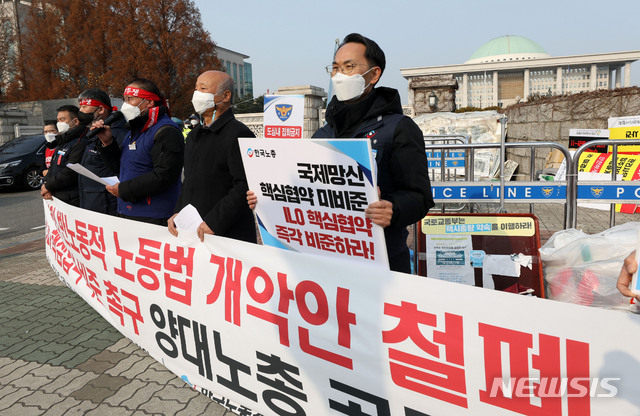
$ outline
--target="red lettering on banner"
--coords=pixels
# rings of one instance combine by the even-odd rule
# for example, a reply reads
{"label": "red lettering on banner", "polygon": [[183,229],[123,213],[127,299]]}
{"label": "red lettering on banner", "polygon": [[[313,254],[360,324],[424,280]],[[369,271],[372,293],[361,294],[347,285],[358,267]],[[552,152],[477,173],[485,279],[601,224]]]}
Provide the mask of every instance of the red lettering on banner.
{"label": "red lettering on banner", "polygon": [[105,251],[106,247],[104,241],[103,228],[77,220],[75,222],[75,230],[74,235],[76,236],[78,243],[78,251],[86,260],[90,260],[93,256],[97,257],[102,261],[103,269],[107,271],[105,256]]}
{"label": "red lettering on banner", "polygon": [[139,255],[135,259],[135,263],[142,266],[158,271],[160,271],[162,267],[160,263],[160,253],[159,251],[162,245],[162,243],[158,241],[151,240],[143,238],[139,238]]}
{"label": "red lettering on banner", "polygon": [[[385,303],[384,310],[385,315],[400,319],[397,325],[393,330],[383,331],[382,338],[384,344],[399,344],[409,340],[426,353],[438,359],[434,360],[413,354],[394,348],[389,348],[390,370],[393,382],[400,387],[462,407],[467,409],[466,386],[463,346],[463,320],[461,316],[445,312],[444,323],[445,331],[433,330],[433,342],[427,339],[421,330],[419,325],[424,325],[436,328],[438,319],[436,315],[418,310],[417,304],[404,302],[399,305]],[[445,359],[441,356],[441,345],[444,349]]]}
{"label": "red lettering on banner", "polygon": [[[139,336],[138,322],[144,323],[144,319],[140,311],[139,301],[138,297],[123,289],[120,289],[109,281],[105,281],[107,302],[109,306],[109,310],[119,317],[121,326],[125,327],[124,314],[127,314],[131,319],[135,334]],[[122,296],[130,300],[133,304],[135,309],[132,309],[122,304],[119,292],[121,292]]]}
{"label": "red lettering on banner", "polygon": [[[287,274],[277,273],[278,313],[272,312],[257,305],[247,304],[246,311],[249,315],[274,324],[278,327],[280,344],[290,347],[290,337],[288,325],[289,304],[295,304],[304,321],[315,327],[327,324],[331,315],[328,298],[323,288],[316,283],[309,281],[300,282],[295,288],[289,289],[287,281]],[[225,298],[225,320],[240,326],[240,306],[242,262],[238,260],[212,255],[210,261],[218,266],[214,285],[206,300],[207,304],[212,304],[219,300],[224,288]],[[260,305],[265,304],[273,299],[276,292],[276,285],[270,275],[264,270],[258,267],[253,267],[247,272],[246,290],[252,300]],[[349,289],[337,288],[335,310],[338,331],[337,342],[342,347],[350,349],[350,326],[356,324],[356,315],[349,311]],[[308,327],[299,326],[298,331],[301,350],[309,354],[347,368],[352,368],[352,359],[312,344],[312,333]],[[312,310],[307,303],[307,297],[314,297],[316,310]]]}
{"label": "red lettering on banner", "polygon": [[[178,246],[174,248],[170,244],[143,238],[138,238],[139,244],[137,256],[133,253],[121,248],[117,232],[114,232],[114,240],[116,248],[116,254],[121,260],[120,267],[114,267],[115,274],[133,282],[137,279],[138,283],[146,290],[155,291],[160,289],[161,280],[155,272],[160,272],[165,291],[165,295],[169,298],[187,305],[191,305],[192,289],[193,262],[195,248],[191,247],[187,248]],[[142,266],[135,273],[127,271],[128,262]],[[170,272],[176,273],[174,278]],[[136,266],[130,265],[129,270]]]}
{"label": "red lettering on banner", "polygon": [[[479,335],[484,338],[484,355],[486,386],[489,391],[480,391],[480,401],[525,415],[540,416],[562,416],[562,394],[547,394],[541,390],[541,385],[534,380],[561,380],[562,363],[560,355],[560,338],[543,334],[538,334],[538,354],[532,353],[533,347],[533,334],[485,324],[479,322]],[[590,415],[589,376],[589,346],[585,343],[566,339],[566,352],[567,356],[566,373],[570,387],[575,378],[579,381],[573,384],[575,391],[581,390],[582,377],[586,379],[586,394],[568,397],[568,416],[586,416]],[[504,391],[504,385],[495,384],[495,380],[502,380],[506,371],[510,376],[510,388],[517,387],[516,392]],[[503,368],[502,353],[506,347],[509,357],[508,368]],[[531,397],[538,397],[540,405],[532,404]],[[535,379],[531,374],[532,370],[537,372]]]}
{"label": "red lettering on banner", "polygon": [[235,261],[236,265],[234,274],[234,259],[211,255],[210,262],[218,266],[218,270],[216,274],[215,284],[212,290],[207,296],[206,303],[211,304],[215,303],[221,294],[222,286],[225,281],[225,320],[240,326],[240,304],[242,263],[238,260]]}
{"label": "red lettering on banner", "polygon": [[100,303],[102,304],[100,297],[102,293],[96,274],[84,264],[80,262],[76,262],[76,268],[79,272],[80,276],[76,283],[77,285],[81,278],[85,281],[85,283],[92,293],[91,297],[96,299]]}
{"label": "red lettering on banner", "polygon": [[126,261],[133,261],[134,254],[121,248],[118,237],[118,233],[114,231],[113,235],[116,248],[116,255],[121,258],[120,268],[114,266],[114,273],[124,278],[133,282],[135,281],[135,276],[131,273],[126,270]]}

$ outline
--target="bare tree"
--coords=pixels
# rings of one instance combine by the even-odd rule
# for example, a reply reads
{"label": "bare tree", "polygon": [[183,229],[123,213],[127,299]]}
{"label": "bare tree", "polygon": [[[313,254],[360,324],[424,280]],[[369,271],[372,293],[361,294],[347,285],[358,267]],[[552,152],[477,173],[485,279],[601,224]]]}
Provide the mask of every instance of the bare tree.
{"label": "bare tree", "polygon": [[146,77],[156,82],[169,101],[173,112],[184,117],[192,112],[190,99],[197,76],[206,69],[220,69],[220,63],[215,54],[215,45],[208,32],[203,29],[199,11],[191,0],[35,0],[26,22],[26,33],[23,38],[19,62],[25,70],[12,85],[10,98],[14,100],[30,100],[75,97],[84,89],[94,87],[103,89],[118,96],[133,77]]}

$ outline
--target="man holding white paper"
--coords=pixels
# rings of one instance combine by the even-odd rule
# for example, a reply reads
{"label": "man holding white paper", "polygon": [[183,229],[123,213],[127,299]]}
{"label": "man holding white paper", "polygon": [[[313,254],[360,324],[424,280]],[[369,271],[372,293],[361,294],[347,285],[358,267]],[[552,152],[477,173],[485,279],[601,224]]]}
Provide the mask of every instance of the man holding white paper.
{"label": "man holding white paper", "polygon": [[219,71],[206,71],[198,77],[192,101],[195,111],[203,117],[204,122],[195,126],[187,136],[184,157],[184,180],[175,208],[176,213],[168,221],[168,230],[175,236],[179,235],[175,220],[178,213],[189,204],[193,205],[203,219],[197,229],[198,236],[203,242],[205,234],[213,234],[249,242],[256,242],[255,218],[247,205],[245,197],[248,187],[238,144],[238,137],[255,137],[251,130],[235,118],[231,109],[234,88],[233,79],[227,73]]}

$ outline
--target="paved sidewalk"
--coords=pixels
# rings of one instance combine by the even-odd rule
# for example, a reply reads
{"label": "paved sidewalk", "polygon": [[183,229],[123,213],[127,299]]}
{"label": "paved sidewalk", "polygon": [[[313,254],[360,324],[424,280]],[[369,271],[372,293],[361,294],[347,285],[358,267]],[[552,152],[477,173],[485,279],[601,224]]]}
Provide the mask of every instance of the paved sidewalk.
{"label": "paved sidewalk", "polygon": [[48,263],[44,251],[44,231],[30,234],[26,243],[3,241],[0,247],[0,416],[58,415],[182,415],[186,416],[199,415],[229,416],[234,414],[196,391],[124,337],[78,296],[58,280]]}
{"label": "paved sidewalk", "polygon": [[[215,402],[198,393],[124,337],[78,296],[59,281],[50,267],[44,253],[44,231],[24,235],[15,241],[7,239],[0,242],[0,416],[59,415],[185,415],[234,415]],[[535,212],[539,219],[542,244],[555,232],[564,228],[563,205],[537,203]],[[596,233],[609,228],[609,212],[579,208],[578,227],[589,233]],[[507,212],[528,212],[529,206],[525,204],[506,204]],[[618,214],[616,224],[640,220],[640,215]],[[497,206],[485,206],[485,212],[495,212]]]}

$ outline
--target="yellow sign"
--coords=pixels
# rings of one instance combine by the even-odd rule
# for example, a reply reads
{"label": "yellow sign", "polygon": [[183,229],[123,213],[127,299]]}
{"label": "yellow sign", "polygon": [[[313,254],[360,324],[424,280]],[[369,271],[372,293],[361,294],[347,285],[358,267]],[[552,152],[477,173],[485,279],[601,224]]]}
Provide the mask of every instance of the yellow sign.
{"label": "yellow sign", "polygon": [[483,216],[466,216],[462,217],[453,215],[449,216],[439,216],[427,216],[422,221],[422,232],[426,235],[486,235],[509,236],[533,236],[535,233],[535,223],[534,219],[527,217],[505,217]]}
{"label": "yellow sign", "polygon": [[[625,126],[623,127],[615,127],[609,129],[610,133],[610,139],[640,139],[640,126]],[[619,152],[640,152],[640,145],[633,145],[629,146],[619,146],[618,149]]]}

